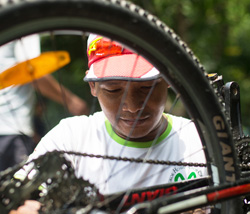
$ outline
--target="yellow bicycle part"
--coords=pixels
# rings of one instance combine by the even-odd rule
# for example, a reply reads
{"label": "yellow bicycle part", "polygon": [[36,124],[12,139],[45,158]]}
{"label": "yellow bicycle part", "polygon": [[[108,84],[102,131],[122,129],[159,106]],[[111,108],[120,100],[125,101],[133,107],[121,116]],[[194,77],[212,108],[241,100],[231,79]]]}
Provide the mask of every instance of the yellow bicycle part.
{"label": "yellow bicycle part", "polygon": [[57,70],[66,65],[70,62],[70,57],[68,52],[66,51],[52,51],[50,52],[45,52],[41,54],[41,55],[37,57],[20,63],[0,73],[0,89],[1,89],[14,85],[20,85],[28,83],[40,78]]}

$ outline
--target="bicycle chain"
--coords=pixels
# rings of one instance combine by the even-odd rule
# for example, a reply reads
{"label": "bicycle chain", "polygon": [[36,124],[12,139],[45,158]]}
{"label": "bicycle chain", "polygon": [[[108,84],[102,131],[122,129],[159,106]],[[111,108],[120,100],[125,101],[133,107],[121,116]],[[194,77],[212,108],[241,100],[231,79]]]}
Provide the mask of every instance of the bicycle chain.
{"label": "bicycle chain", "polygon": [[[120,157],[104,155],[97,155],[84,153],[76,152],[62,152],[67,154],[80,156],[94,158],[99,158],[111,160],[123,161],[127,161],[137,163],[160,164],[163,165],[188,166],[201,167],[206,167],[206,164],[202,163],[184,162],[178,161],[180,162],[174,161],[164,161],[148,159],[147,160],[139,158],[134,158]],[[250,170],[250,138],[249,136],[245,136],[242,138],[237,139],[236,148],[239,159],[242,160],[240,165],[239,166],[242,170],[247,171],[245,170]]]}
{"label": "bicycle chain", "polygon": [[[57,183],[52,182],[49,186],[51,185],[50,189],[54,190],[49,193],[46,197],[43,197],[41,203],[46,204],[41,211],[44,213],[50,213],[50,211],[54,209],[59,210],[54,214],[60,213],[59,205],[69,203],[72,199],[76,199],[79,196],[82,196],[78,198],[85,198],[82,200],[78,200],[76,204],[81,205],[85,204],[86,205],[83,201],[90,198],[87,197],[85,192],[78,192],[74,190],[82,189],[87,183],[87,187],[92,189],[90,192],[92,192],[92,194],[96,194],[96,192],[92,190],[95,187],[86,181],[83,187],[81,181],[71,176],[67,176],[57,175],[57,176],[61,177],[60,182],[55,182]],[[55,153],[59,154],[59,156],[65,154],[81,156],[93,158],[101,158],[110,160],[127,161],[138,163],[143,163],[158,164],[169,165],[190,166],[194,166],[205,167],[207,164],[199,163],[190,163],[182,162],[166,161],[150,160],[146,160],[139,158],[136,159],[134,158],[119,157],[103,155],[97,155],[84,153],[74,152],[54,151],[56,152],[47,153],[43,155],[43,156],[39,158],[41,161],[53,157],[55,158]],[[73,185],[75,185],[70,194],[62,191],[64,186]],[[243,141],[241,138],[239,145],[244,145],[245,142],[249,142],[249,137],[245,137]],[[12,182],[6,177],[4,186],[9,186],[6,184]],[[48,200],[48,198],[53,198],[57,203],[51,205],[51,200]],[[62,192],[65,197],[59,200],[59,194],[61,195]],[[65,178],[71,178],[70,181],[74,180],[74,182],[67,183],[69,181]],[[244,210],[249,209],[249,205],[245,204],[246,208]],[[68,172],[64,168],[64,173]],[[249,201],[249,197],[244,199]],[[71,170],[71,167],[67,168]]]}
{"label": "bicycle chain", "polygon": [[169,161],[155,160],[149,159],[135,158],[119,157],[104,155],[97,155],[84,153],[76,152],[61,152],[63,153],[73,155],[82,156],[84,157],[99,158],[111,160],[123,161],[127,161],[137,163],[145,163],[152,164],[169,165],[186,166],[204,167],[206,167],[206,164],[202,163],[183,162],[179,161],[180,162],[174,161]]}

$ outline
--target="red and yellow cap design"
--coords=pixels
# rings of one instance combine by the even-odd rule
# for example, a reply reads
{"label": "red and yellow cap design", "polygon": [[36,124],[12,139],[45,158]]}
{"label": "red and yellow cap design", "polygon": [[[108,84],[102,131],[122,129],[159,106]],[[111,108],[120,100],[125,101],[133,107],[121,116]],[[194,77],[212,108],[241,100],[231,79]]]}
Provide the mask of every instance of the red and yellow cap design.
{"label": "red and yellow cap design", "polygon": [[88,47],[87,51],[88,59],[88,63],[89,69],[84,79],[86,81],[93,81],[116,80],[122,80],[143,81],[150,80],[158,78],[160,74],[158,70],[146,60],[142,57],[121,45],[120,43],[113,41],[100,35],[90,34],[88,41]]}

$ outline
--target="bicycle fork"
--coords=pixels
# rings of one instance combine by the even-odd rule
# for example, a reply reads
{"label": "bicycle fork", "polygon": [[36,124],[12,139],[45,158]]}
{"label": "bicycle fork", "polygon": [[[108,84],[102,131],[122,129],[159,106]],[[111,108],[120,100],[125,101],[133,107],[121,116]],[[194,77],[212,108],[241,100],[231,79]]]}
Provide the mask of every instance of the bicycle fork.
{"label": "bicycle fork", "polygon": [[223,98],[226,112],[226,116],[228,116],[232,130],[233,138],[237,139],[244,136],[242,125],[241,116],[240,95],[240,88],[238,83],[233,81],[225,84],[223,79],[222,76],[218,76],[218,74],[209,74],[208,76],[209,78],[213,83],[217,89],[219,93]]}

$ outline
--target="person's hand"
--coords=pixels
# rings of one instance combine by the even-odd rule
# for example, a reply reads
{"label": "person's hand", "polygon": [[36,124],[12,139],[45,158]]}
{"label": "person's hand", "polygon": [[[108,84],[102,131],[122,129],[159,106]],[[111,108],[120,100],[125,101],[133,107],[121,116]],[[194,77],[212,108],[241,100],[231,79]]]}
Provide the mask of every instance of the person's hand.
{"label": "person's hand", "polygon": [[41,204],[37,201],[32,200],[29,200],[25,201],[24,205],[20,206],[17,210],[13,210],[8,214],[39,214],[39,212],[38,212],[41,206]]}

